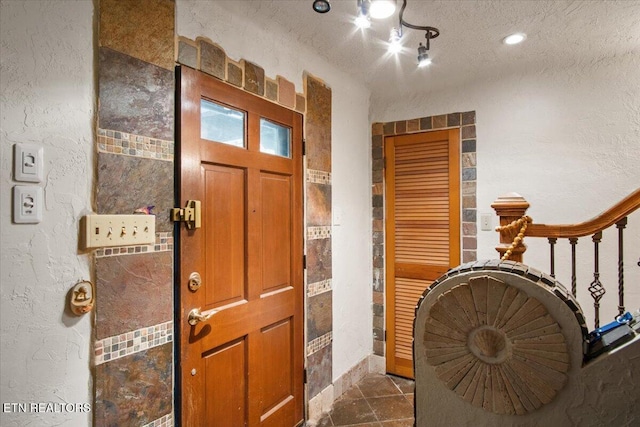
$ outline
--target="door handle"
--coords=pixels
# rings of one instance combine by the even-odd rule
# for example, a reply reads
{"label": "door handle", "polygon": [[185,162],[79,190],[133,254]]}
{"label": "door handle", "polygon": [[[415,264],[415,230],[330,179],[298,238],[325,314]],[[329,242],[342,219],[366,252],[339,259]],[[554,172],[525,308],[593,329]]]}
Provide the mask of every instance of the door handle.
{"label": "door handle", "polygon": [[211,310],[205,313],[201,313],[200,308],[194,308],[189,312],[188,319],[188,323],[192,326],[194,326],[201,322],[208,321],[213,315],[218,312],[215,310]]}

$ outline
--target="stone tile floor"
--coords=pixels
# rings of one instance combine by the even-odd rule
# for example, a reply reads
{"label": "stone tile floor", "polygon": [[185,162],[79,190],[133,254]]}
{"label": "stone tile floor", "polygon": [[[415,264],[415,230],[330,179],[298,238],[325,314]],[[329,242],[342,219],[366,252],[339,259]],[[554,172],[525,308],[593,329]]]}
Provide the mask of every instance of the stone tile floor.
{"label": "stone tile floor", "polygon": [[414,381],[389,375],[369,374],[358,383],[344,393],[333,405],[331,411],[320,419],[317,425],[318,427],[337,426],[406,427],[412,427],[414,423]]}

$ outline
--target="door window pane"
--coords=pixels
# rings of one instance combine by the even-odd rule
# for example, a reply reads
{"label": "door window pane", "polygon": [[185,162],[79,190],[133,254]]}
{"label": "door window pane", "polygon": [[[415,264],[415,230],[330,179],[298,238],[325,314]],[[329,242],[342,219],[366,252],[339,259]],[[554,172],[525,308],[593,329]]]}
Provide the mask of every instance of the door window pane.
{"label": "door window pane", "polygon": [[260,123],[260,152],[288,158],[290,157],[291,147],[290,149],[291,142],[290,129],[261,118]]}
{"label": "door window pane", "polygon": [[202,99],[201,100],[201,138],[238,147],[245,147],[245,113],[241,111],[236,110]]}

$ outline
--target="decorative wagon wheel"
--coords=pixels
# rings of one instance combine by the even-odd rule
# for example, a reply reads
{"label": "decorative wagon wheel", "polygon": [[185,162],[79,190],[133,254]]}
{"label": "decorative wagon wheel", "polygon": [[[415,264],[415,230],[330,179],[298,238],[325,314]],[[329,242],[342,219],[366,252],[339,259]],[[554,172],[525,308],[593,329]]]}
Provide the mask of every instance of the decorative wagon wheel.
{"label": "decorative wagon wheel", "polygon": [[470,278],[467,282],[458,284],[440,295],[430,308],[425,322],[424,345],[427,364],[434,367],[437,378],[467,402],[488,411],[499,414],[523,414],[531,412],[552,401],[560,389],[565,385],[570,364],[569,350],[559,324],[548,312],[545,306],[525,292],[494,277],[480,276]]}

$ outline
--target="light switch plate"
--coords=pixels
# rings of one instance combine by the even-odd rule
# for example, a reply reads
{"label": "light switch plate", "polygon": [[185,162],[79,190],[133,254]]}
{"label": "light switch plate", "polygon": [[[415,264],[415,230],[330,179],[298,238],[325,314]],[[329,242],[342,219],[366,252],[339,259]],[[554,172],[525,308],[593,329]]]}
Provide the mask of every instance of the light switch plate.
{"label": "light switch plate", "polygon": [[14,145],[14,180],[24,182],[33,182],[37,183],[43,181],[43,175],[44,151],[43,147],[31,144],[19,143]]}
{"label": "light switch plate", "polygon": [[99,215],[88,215],[82,218],[81,228],[84,230],[84,247],[87,249],[139,245],[149,245],[155,243],[155,215],[133,214],[135,215]]}
{"label": "light switch plate", "polygon": [[481,230],[484,231],[491,231],[492,229],[492,222],[493,216],[492,214],[484,213],[486,214],[481,214],[480,221],[481,219]]}
{"label": "light switch plate", "polygon": [[42,187],[36,186],[26,186],[18,185],[13,187],[13,221],[18,224],[33,223],[40,223],[42,219],[43,191]]}

